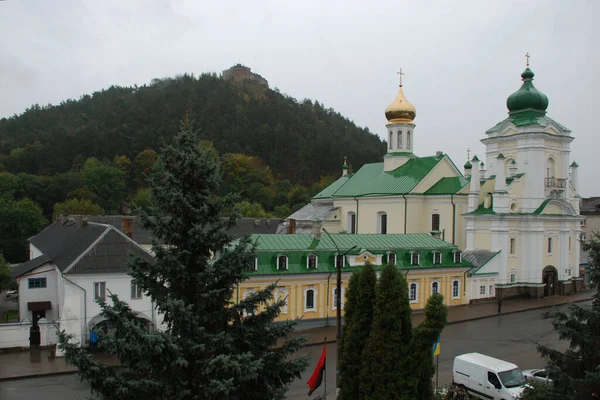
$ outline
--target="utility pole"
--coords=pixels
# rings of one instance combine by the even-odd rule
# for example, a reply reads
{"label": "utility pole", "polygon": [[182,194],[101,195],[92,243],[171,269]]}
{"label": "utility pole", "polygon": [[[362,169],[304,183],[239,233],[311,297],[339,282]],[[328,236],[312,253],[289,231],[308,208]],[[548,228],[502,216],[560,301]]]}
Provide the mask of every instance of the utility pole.
{"label": "utility pole", "polygon": [[322,228],[337,249],[337,254],[335,260],[336,271],[337,275],[336,290],[336,310],[337,322],[336,343],[338,347],[337,352],[336,375],[336,388],[338,388],[339,382],[339,368],[340,354],[341,352],[339,346],[341,335],[341,300],[342,276],[341,265],[338,264],[338,257],[340,256],[344,257],[348,253],[357,247],[357,245],[355,245],[342,254],[338,246],[329,233],[325,228]]}

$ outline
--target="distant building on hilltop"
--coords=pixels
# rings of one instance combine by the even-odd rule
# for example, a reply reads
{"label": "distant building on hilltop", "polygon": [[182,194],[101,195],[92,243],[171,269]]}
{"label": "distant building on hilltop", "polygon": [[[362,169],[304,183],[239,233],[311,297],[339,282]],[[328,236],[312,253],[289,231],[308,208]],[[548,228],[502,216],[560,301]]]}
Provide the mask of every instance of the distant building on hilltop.
{"label": "distant building on hilltop", "polygon": [[230,68],[223,71],[222,74],[222,79],[227,80],[225,81],[242,82],[248,80],[268,87],[268,81],[258,74],[252,72],[250,68],[245,66],[238,63]]}

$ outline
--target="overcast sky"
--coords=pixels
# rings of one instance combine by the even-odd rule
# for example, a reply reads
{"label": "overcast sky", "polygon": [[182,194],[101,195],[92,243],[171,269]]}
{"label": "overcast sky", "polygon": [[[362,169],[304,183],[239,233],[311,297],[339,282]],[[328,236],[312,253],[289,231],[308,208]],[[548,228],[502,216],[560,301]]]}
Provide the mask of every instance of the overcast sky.
{"label": "overcast sky", "polygon": [[403,67],[405,95],[417,108],[414,148],[416,155],[433,155],[437,149],[448,153],[459,167],[464,163],[468,147],[484,158],[484,147],[480,142],[486,130],[506,117],[506,98],[520,87],[520,74],[525,66],[525,52],[531,53],[531,69],[536,73],[535,86],[549,96],[548,115],[573,131],[572,157],[580,166],[580,183],[583,196],[600,195],[596,174],[600,169],[597,123],[600,59],[598,54],[600,2],[596,0],[444,1],[283,1],[111,0],[93,1],[0,0],[0,118],[18,114],[32,104],[54,104],[114,85],[144,84],[157,77],[167,77],[188,72],[219,72],[240,61],[267,79],[271,87],[296,98],[316,100],[385,138],[384,110],[397,94],[398,69]]}

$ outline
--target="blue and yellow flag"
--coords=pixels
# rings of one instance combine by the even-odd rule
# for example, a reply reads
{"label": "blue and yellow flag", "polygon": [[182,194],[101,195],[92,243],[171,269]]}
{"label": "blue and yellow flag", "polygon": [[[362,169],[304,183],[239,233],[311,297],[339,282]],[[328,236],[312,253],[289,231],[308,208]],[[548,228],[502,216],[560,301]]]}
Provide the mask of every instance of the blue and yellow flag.
{"label": "blue and yellow flag", "polygon": [[441,339],[441,335],[439,335],[437,340],[433,345],[432,350],[433,356],[437,356],[440,354],[441,350],[441,345],[440,343]]}

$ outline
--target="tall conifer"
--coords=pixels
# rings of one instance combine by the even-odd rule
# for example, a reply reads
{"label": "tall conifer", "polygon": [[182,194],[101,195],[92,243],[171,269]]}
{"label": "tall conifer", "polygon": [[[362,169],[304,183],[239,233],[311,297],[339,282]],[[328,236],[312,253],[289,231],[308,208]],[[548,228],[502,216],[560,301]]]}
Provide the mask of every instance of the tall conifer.
{"label": "tall conifer", "polygon": [[354,273],[350,279],[347,300],[345,306],[345,323],[339,348],[341,352],[340,359],[340,398],[344,400],[360,399],[364,398],[360,390],[360,377],[362,354],[371,330],[376,294],[377,277],[371,264],[367,263],[364,268]]}
{"label": "tall conifer", "polygon": [[233,198],[218,198],[220,179],[219,167],[214,157],[200,149],[199,137],[186,119],[173,143],[164,150],[149,181],[152,192],[150,212],[141,214],[142,223],[153,232],[154,263],[132,258],[129,265],[132,277],[152,299],[164,320],[166,331],[148,331],[138,322],[127,304],[111,295],[112,305],[102,302],[102,313],[116,329],[99,342],[99,347],[120,359],[121,368],[110,368],[101,364],[63,334],[60,341],[68,362],[78,367],[80,376],[91,383],[93,393],[101,399],[283,399],[288,384],[300,375],[307,365],[306,359],[291,357],[304,343],[305,338],[294,338],[278,348],[272,347],[293,330],[294,322],[273,323],[284,302],[273,300],[273,286],[256,292],[238,304],[232,303],[235,287],[245,279],[243,269],[254,264],[254,250],[246,237],[235,242],[226,232],[235,225],[237,216],[226,216],[222,213],[233,208]]}

